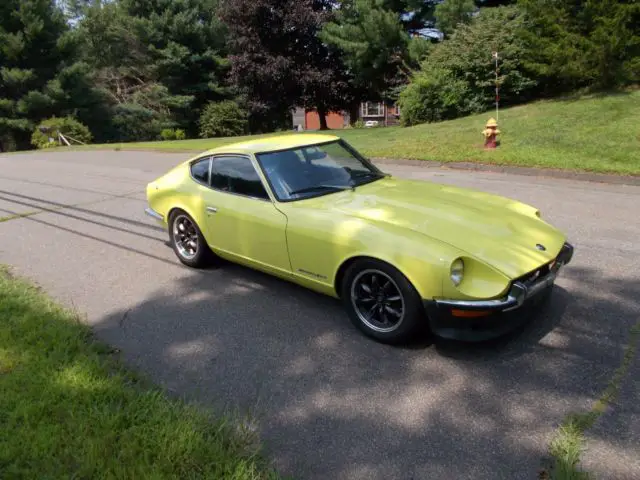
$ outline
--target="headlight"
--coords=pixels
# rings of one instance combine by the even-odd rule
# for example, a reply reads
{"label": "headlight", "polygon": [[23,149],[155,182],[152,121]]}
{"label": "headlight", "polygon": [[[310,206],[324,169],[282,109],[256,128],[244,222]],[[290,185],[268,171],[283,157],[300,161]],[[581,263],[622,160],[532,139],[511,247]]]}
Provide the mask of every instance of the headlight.
{"label": "headlight", "polygon": [[462,282],[464,273],[464,263],[462,259],[458,258],[452,263],[450,271],[450,277],[454,285],[457,286]]}

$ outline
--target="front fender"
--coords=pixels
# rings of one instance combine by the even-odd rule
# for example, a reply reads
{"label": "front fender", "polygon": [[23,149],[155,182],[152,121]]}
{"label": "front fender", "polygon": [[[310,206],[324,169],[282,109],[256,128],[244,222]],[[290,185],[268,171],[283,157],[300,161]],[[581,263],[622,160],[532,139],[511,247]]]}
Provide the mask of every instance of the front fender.
{"label": "front fender", "polygon": [[383,261],[397,268],[412,284],[423,299],[431,299],[441,297],[443,293],[443,280],[448,272],[451,259],[460,254],[458,250],[445,243],[418,233],[389,225],[370,224],[359,229],[357,234],[349,241],[351,248],[344,249],[332,274],[334,285],[337,285],[346,265],[358,258],[363,257],[372,258]]}
{"label": "front fender", "polygon": [[[360,257],[374,258],[385,262],[397,268],[412,284],[423,299],[447,298],[472,300],[497,297],[507,289],[510,283],[509,279],[494,268],[485,264],[468,253],[438,239],[407,229],[387,224],[378,224],[365,221],[366,226],[359,228],[349,243],[352,248],[341,257],[337,267],[333,273],[334,283],[337,286],[346,265]],[[450,268],[453,261],[460,257],[466,262],[464,281],[457,288],[450,279]]]}

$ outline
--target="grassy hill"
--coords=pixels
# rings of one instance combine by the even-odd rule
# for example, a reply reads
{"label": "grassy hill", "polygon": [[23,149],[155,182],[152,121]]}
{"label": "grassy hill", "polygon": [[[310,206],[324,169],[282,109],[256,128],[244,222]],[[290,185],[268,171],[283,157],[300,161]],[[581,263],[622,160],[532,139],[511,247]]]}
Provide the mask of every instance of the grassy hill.
{"label": "grassy hill", "polygon": [[[541,101],[500,111],[499,123],[502,144],[495,152],[482,149],[483,139],[481,132],[487,119],[496,113],[492,112],[434,124],[424,124],[409,128],[399,127],[337,130],[332,132],[344,138],[368,157],[413,159],[446,162],[460,161],[507,165],[529,166],[609,173],[640,175],[640,91],[578,97],[563,100]],[[122,149],[151,149],[181,151],[200,151],[248,137],[236,137],[179,141],[121,144]]]}

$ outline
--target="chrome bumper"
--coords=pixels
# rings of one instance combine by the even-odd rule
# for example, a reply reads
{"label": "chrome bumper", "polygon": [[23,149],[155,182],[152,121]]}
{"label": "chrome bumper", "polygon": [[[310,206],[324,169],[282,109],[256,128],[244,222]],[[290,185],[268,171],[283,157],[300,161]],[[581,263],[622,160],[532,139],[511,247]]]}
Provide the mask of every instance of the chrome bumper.
{"label": "chrome bumper", "polygon": [[469,301],[463,300],[434,300],[438,307],[444,307],[455,308],[465,310],[497,310],[506,312],[520,307],[529,298],[542,291],[554,283],[557,276],[557,271],[549,274],[539,281],[529,286],[519,282],[514,282],[511,287],[506,297],[501,299],[485,300],[473,300]]}
{"label": "chrome bumper", "polygon": [[159,221],[164,221],[164,217],[160,214],[154,210],[150,208],[146,208],[145,211],[146,214],[151,217]]}
{"label": "chrome bumper", "polygon": [[551,286],[555,281],[560,268],[570,262],[573,256],[574,247],[568,243],[565,243],[559,254],[551,264],[549,272],[543,277],[533,282],[526,283],[518,281],[514,281],[506,297],[500,299],[484,300],[452,300],[442,299],[434,301],[436,306],[443,307],[454,308],[464,310],[492,310],[505,312],[519,308],[527,299],[532,297]]}

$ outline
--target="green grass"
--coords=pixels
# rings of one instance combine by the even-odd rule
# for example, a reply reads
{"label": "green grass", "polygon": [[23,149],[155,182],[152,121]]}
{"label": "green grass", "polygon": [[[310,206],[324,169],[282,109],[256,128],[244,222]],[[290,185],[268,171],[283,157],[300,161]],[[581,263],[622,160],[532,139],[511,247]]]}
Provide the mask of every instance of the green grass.
{"label": "green grass", "polygon": [[169,398],[123,367],[117,359],[117,352],[95,341],[87,327],[82,325],[74,314],[61,308],[26,282],[11,277],[5,268],[0,267],[0,478],[49,479],[60,478],[185,479],[202,478],[240,480],[278,478],[260,458],[254,437],[242,431],[232,419],[215,419],[200,409]]}
{"label": "green grass", "polygon": [[606,387],[589,411],[580,413],[571,413],[563,422],[549,446],[549,450],[553,463],[551,467],[551,479],[556,480],[585,480],[593,478],[590,474],[581,470],[579,466],[580,458],[585,449],[584,435],[587,430],[591,428],[600,416],[604,413],[606,409],[618,396],[622,382],[628,371],[637,351],[640,338],[640,321],[631,328],[629,341],[625,349],[622,362],[613,374]]}
{"label": "green grass", "polygon": [[[441,162],[470,162],[634,175],[640,175],[640,90],[614,94],[584,96],[561,100],[541,101],[500,111],[500,125],[502,145],[494,151],[485,151],[482,147],[483,139],[481,132],[487,119],[496,113],[492,112],[439,123],[418,125],[410,128],[391,127],[387,128],[338,130],[330,132],[340,135],[369,157],[382,158],[429,160]],[[171,151],[201,151],[249,137],[237,137],[163,142],[148,142],[92,146],[98,148],[143,149]]]}

